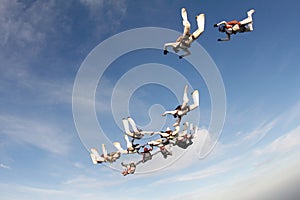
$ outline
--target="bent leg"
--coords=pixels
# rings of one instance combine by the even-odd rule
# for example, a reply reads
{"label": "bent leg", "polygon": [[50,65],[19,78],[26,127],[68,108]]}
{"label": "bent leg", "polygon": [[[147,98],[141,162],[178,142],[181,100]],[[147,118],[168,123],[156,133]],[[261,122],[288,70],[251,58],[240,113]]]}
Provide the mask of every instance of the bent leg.
{"label": "bent leg", "polygon": [[131,117],[128,117],[128,121],[130,124],[132,128],[135,133],[139,132],[134,121]]}
{"label": "bent leg", "polygon": [[185,85],[184,90],[183,98],[183,102],[181,108],[182,109],[184,109],[187,105],[189,101],[187,94],[188,89],[188,85]]}
{"label": "bent leg", "polygon": [[123,120],[122,118],[122,121],[125,133],[131,136],[134,135],[130,132],[128,120],[124,118]]}
{"label": "bent leg", "polygon": [[127,148],[132,148],[132,144],[129,140],[128,136],[126,135],[124,135],[125,140],[127,145],[126,144]]}
{"label": "bent leg", "polygon": [[189,106],[189,110],[192,110],[198,107],[199,105],[199,94],[198,90],[196,90],[192,93],[193,103],[193,104]]}
{"label": "bent leg", "polygon": [[245,25],[251,23],[252,23],[252,14],[256,11],[253,9],[249,10],[247,13],[248,17],[245,19],[241,21],[240,20],[241,25]]}
{"label": "bent leg", "polygon": [[183,22],[182,22],[184,27],[183,36],[191,34],[190,33],[190,22],[188,20],[187,13],[185,8],[182,8],[181,10],[181,14]]}
{"label": "bent leg", "polygon": [[102,151],[104,158],[107,158],[107,151],[105,147],[105,144],[102,144]]}
{"label": "bent leg", "polygon": [[127,151],[122,148],[119,142],[114,142],[113,145],[117,148],[120,153],[127,153]]}
{"label": "bent leg", "polygon": [[201,14],[197,16],[196,17],[198,28],[195,32],[193,32],[192,36],[193,40],[197,39],[204,31],[205,21],[205,14]]}
{"label": "bent leg", "polygon": [[96,148],[92,148],[91,151],[90,155],[93,163],[94,164],[100,163],[105,161],[103,157],[101,157]]}

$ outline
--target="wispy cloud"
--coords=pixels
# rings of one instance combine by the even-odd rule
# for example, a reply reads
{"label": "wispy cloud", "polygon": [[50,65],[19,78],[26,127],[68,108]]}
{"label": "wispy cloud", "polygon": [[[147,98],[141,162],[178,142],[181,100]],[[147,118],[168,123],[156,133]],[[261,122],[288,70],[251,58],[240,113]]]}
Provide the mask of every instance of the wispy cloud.
{"label": "wispy cloud", "polygon": [[[172,182],[178,180],[184,181],[202,179],[206,177],[212,177],[218,174],[225,173],[232,178],[228,179],[229,180],[224,179],[213,186],[208,185],[198,190],[192,192],[188,192],[177,199],[197,199],[204,198],[210,200],[221,199],[232,199],[234,200],[243,199],[247,200],[254,199],[262,200],[267,199],[294,199],[299,193],[297,188],[293,187],[294,183],[299,183],[300,174],[298,168],[299,164],[300,134],[300,127],[298,126],[292,130],[281,134],[280,136],[269,143],[260,145],[260,146],[243,153],[243,156],[239,156],[234,159],[224,160],[203,170],[178,176],[168,180]],[[272,126],[267,126],[262,130],[268,130]],[[236,195],[236,191],[240,191],[238,195]],[[237,151],[235,147],[232,151]],[[230,151],[225,154],[230,155]]]}
{"label": "wispy cloud", "polygon": [[1,2],[0,11],[0,22],[1,28],[0,33],[0,44],[12,53],[10,47],[11,45],[20,49],[26,49],[32,53],[36,52],[43,48],[48,37],[53,36],[56,32],[58,27],[60,31],[69,31],[69,24],[67,23],[68,19],[65,14],[62,18],[63,11],[60,14],[59,4],[65,8],[72,4],[62,3],[55,1],[35,1],[31,2],[12,0],[5,0]]}
{"label": "wispy cloud", "polygon": [[2,163],[0,163],[0,168],[6,169],[10,169],[10,166],[6,165]]}
{"label": "wispy cloud", "polygon": [[199,180],[207,178],[211,178],[215,176],[224,173],[236,168],[242,163],[240,163],[241,157],[237,157],[227,160],[225,160],[214,165],[210,165],[209,167],[199,170],[195,172],[181,174],[177,176],[173,176],[173,177],[160,180],[156,182],[153,183],[155,184],[163,184],[175,182],[195,181],[199,181]]}
{"label": "wispy cloud", "polygon": [[266,146],[260,149],[258,149],[255,151],[257,155],[261,155],[277,153],[286,153],[298,147],[300,147],[300,126],[283,135],[279,137]]}
{"label": "wispy cloud", "polygon": [[46,151],[57,154],[62,155],[66,154],[71,148],[70,139],[67,133],[61,130],[57,127],[48,123],[46,123],[40,120],[26,119],[12,116],[4,115],[0,115],[1,133],[17,143],[25,144],[29,144],[39,148]]}
{"label": "wispy cloud", "polygon": [[[122,21],[122,20],[126,13],[127,9],[127,0],[80,0],[81,3],[89,8],[91,19],[96,20],[99,27],[99,31],[103,32],[101,33],[106,33],[107,31],[111,31],[118,27]],[[110,23],[108,24],[107,22],[109,19]],[[101,13],[101,15],[98,14]]]}
{"label": "wispy cloud", "polygon": [[271,122],[261,124],[260,126],[249,133],[243,138],[242,138],[241,142],[244,143],[249,143],[253,144],[257,143],[263,139],[266,135],[268,133],[274,128],[278,121],[278,119],[277,119],[270,121]]}
{"label": "wispy cloud", "polygon": [[213,155],[215,157],[221,157],[229,153],[235,153],[238,148],[240,152],[245,151],[247,151],[262,140],[263,140],[266,135],[271,132],[272,128],[273,130],[279,122],[278,118],[274,119],[269,122],[262,123],[262,124],[245,134],[238,133],[237,136],[228,143],[222,143],[222,141],[218,141],[214,150]]}
{"label": "wispy cloud", "polygon": [[123,180],[119,180],[117,181],[112,179],[108,179],[105,181],[99,180],[99,178],[97,177],[88,177],[84,175],[80,175],[76,177],[75,178],[64,181],[62,184],[66,187],[76,188],[85,189],[87,188],[92,189],[100,188],[109,187],[120,184],[121,183],[125,181],[123,178]]}

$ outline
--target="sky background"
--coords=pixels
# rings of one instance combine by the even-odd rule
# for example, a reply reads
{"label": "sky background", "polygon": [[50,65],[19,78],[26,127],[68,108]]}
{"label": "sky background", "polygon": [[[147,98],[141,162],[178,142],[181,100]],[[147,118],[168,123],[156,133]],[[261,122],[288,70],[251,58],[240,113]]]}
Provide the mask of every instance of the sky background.
{"label": "sky background", "polygon": [[[299,2],[292,0],[280,1],[264,0],[239,1],[235,0],[219,1],[215,0],[189,1],[132,1],[126,0],[104,1],[89,0],[47,1],[0,0],[0,71],[0,191],[2,200],[53,199],[130,199],[196,199],[217,200],[221,199],[294,200],[299,198],[300,168],[300,68],[298,58],[300,50],[298,15]],[[227,113],[223,131],[212,153],[204,159],[198,159],[193,152],[197,149],[196,145],[191,147],[183,157],[167,168],[148,174],[139,174],[123,177],[120,173],[105,166],[92,164],[88,151],[82,143],[75,127],[72,111],[72,90],[76,75],[83,61],[92,50],[104,40],[122,31],[143,27],[162,27],[182,32],[180,10],[183,6],[187,9],[192,28],[196,27],[194,16],[200,13],[206,13],[205,31],[198,41],[209,54],[217,65],[225,86],[227,101]],[[201,106],[200,135],[210,135],[207,131],[210,118],[210,97],[202,77],[195,77],[186,60],[181,60],[175,55],[164,56],[160,50],[149,50],[131,52],[115,61],[106,72],[103,82],[99,82],[99,88],[105,88],[108,93],[96,93],[96,105],[99,122],[110,140],[122,140],[122,130],[116,125],[111,116],[109,93],[123,73],[139,64],[155,62],[169,65],[190,79],[192,85],[201,91]],[[167,109],[173,109],[178,103],[171,92],[155,84],[142,86],[135,92],[130,103],[131,114],[140,126],[145,126],[149,121],[148,110],[151,105],[160,103]],[[253,14],[254,32],[233,35],[230,42],[217,43],[217,38],[225,37],[212,26],[219,21],[236,19],[241,20],[246,17],[246,11],[253,8],[257,11]],[[167,118],[167,123],[173,119]]]}

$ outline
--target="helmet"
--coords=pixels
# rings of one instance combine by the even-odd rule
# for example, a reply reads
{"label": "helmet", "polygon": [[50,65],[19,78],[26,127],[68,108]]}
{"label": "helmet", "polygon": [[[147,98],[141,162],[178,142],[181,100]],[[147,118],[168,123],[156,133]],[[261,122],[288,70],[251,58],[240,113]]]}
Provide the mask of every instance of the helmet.
{"label": "helmet", "polygon": [[225,32],[225,26],[226,25],[222,24],[218,27],[220,32]]}

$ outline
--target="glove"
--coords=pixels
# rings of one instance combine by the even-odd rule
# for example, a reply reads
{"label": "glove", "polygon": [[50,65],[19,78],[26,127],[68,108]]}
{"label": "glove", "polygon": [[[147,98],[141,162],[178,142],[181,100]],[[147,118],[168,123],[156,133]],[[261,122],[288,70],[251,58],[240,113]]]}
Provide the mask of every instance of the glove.
{"label": "glove", "polygon": [[214,27],[218,27],[218,25],[216,24],[214,24]]}

